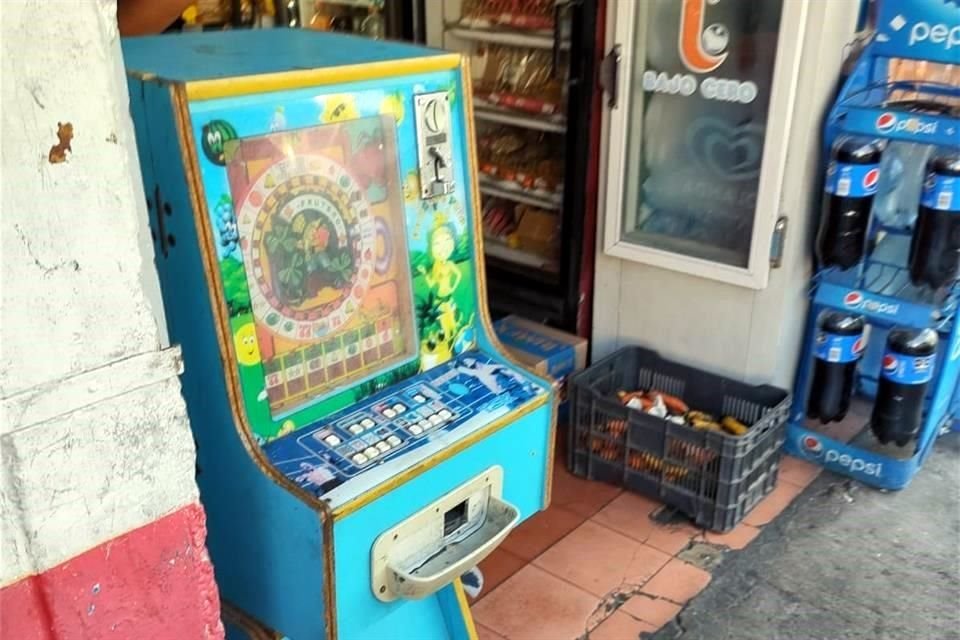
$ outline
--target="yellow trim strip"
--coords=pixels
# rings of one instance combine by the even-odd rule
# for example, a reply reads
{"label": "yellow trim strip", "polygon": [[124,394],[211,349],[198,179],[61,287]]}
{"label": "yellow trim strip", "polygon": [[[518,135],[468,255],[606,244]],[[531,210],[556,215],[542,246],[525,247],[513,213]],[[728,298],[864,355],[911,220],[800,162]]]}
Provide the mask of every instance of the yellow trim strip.
{"label": "yellow trim strip", "polygon": [[453,583],[454,590],[464,623],[468,640],[479,640],[475,625],[473,620],[471,611],[463,588],[461,579],[457,578]]}
{"label": "yellow trim strip", "polygon": [[456,69],[461,63],[461,55],[453,53],[431,56],[325,68],[293,71],[207,80],[192,81],[185,84],[187,98],[191,101],[207,100],[259,93],[299,89],[313,86],[381,79],[388,77],[419,74]]}

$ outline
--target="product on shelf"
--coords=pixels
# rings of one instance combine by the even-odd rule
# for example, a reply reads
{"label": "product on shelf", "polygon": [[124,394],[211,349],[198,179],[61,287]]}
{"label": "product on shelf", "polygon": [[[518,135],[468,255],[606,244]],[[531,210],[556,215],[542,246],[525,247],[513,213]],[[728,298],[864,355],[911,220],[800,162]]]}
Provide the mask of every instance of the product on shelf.
{"label": "product on shelf", "polygon": [[845,270],[854,266],[862,260],[866,246],[866,237],[870,214],[880,177],[880,164],[884,146],[880,141],[855,138],[843,138],[834,145],[824,186],[823,211],[817,242],[817,256],[821,267],[838,267]]}
{"label": "product on shelf", "polygon": [[560,220],[555,212],[550,212],[524,204],[518,204],[515,208],[517,223],[515,234],[517,247],[523,250],[540,256],[549,260],[556,260],[559,256],[559,244]]}
{"label": "product on shelf", "polygon": [[555,136],[546,133],[524,130],[512,127],[478,127],[478,152],[480,172],[486,177],[499,181],[500,186],[507,188],[520,188],[546,195],[558,194],[562,191],[563,177],[562,151]]}
{"label": "product on shelf", "polygon": [[517,243],[515,233],[517,226],[514,209],[516,205],[501,199],[491,198],[486,201],[483,211],[483,229],[485,238],[500,240],[515,248]]}
{"label": "product on shelf", "polygon": [[381,12],[384,2],[375,0],[366,5],[350,6],[322,0],[315,0],[313,14],[304,18],[305,26],[312,29],[326,31],[334,31],[361,34],[376,39],[383,39],[385,34],[385,22]]}
{"label": "product on shelf", "polygon": [[550,212],[527,205],[514,203],[500,198],[487,198],[485,202],[483,213],[483,231],[486,240],[532,256],[537,256],[546,263],[551,263],[559,258],[559,243],[560,221],[555,212]]}
{"label": "product on shelf", "polygon": [[882,362],[882,369],[870,423],[871,429],[881,444],[895,443],[903,448],[915,438],[921,427],[927,388],[933,377],[937,348],[939,340],[936,332],[931,329],[918,329],[895,327],[888,335],[886,349]]}
{"label": "product on shelf", "polygon": [[461,23],[465,26],[488,28],[496,26],[507,26],[523,30],[541,30],[552,29],[554,25],[553,13],[556,0],[465,0],[463,4]]}
{"label": "product on shelf", "polygon": [[475,53],[474,70],[479,72],[474,84],[474,92],[478,99],[495,105],[532,113],[552,114],[560,112],[564,88],[560,73],[555,73],[551,50],[489,44],[479,48]]}
{"label": "product on shelf", "polygon": [[807,405],[807,417],[820,420],[822,424],[843,420],[847,413],[855,386],[855,373],[866,346],[865,331],[865,321],[862,316],[845,312],[829,312],[819,320],[814,359],[814,370],[811,390]]}

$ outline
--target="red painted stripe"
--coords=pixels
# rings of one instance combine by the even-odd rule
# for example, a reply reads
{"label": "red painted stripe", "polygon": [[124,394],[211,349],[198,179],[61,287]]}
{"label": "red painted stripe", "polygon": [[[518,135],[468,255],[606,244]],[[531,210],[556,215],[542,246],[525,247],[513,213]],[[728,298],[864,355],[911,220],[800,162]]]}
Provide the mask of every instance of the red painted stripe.
{"label": "red painted stripe", "polygon": [[223,639],[224,632],[220,619],[219,600],[212,567],[204,545],[206,533],[204,513],[199,504],[192,504],[156,521],[100,545],[39,575],[28,577],[0,590],[0,637],[21,640],[87,640],[133,638],[156,640],[190,640]]}

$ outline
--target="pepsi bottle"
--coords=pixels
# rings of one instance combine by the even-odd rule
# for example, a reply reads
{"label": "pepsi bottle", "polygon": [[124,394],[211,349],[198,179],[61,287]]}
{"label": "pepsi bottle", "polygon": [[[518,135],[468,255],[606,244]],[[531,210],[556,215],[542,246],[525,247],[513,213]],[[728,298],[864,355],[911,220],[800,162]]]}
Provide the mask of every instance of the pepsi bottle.
{"label": "pepsi bottle", "polygon": [[924,402],[928,384],[932,380],[938,340],[937,333],[931,329],[920,330],[895,327],[888,335],[886,349],[882,362],[882,369],[871,420],[871,430],[882,445],[894,442],[899,446],[905,446],[915,437],[921,426]]}
{"label": "pepsi bottle", "polygon": [[928,286],[935,290],[948,286],[960,276],[960,152],[934,157],[927,165],[927,174],[920,200],[920,204],[909,255],[909,266],[911,281],[918,286]]}
{"label": "pepsi bottle", "polygon": [[859,263],[863,258],[870,214],[880,177],[880,163],[883,150],[882,141],[853,138],[844,138],[834,145],[826,176],[822,218],[817,240],[817,256],[821,267],[839,267],[845,270]]}
{"label": "pepsi bottle", "polygon": [[848,411],[854,387],[857,364],[865,348],[864,330],[865,324],[863,317],[832,311],[821,318],[816,339],[812,384],[807,406],[807,416],[823,423],[842,420]]}

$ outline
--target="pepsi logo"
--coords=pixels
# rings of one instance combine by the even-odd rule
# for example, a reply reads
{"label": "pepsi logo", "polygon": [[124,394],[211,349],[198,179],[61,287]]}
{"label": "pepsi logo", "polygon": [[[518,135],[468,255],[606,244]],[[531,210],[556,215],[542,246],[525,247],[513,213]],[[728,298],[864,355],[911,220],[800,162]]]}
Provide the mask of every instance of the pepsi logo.
{"label": "pepsi logo", "polygon": [[844,305],[848,307],[857,307],[862,304],[863,300],[863,295],[856,291],[851,291],[844,296],[843,301]]}
{"label": "pepsi logo", "polygon": [[866,342],[863,336],[860,336],[854,343],[852,349],[854,354],[858,354],[862,352],[865,348]]}
{"label": "pepsi logo", "polygon": [[880,171],[876,168],[875,168],[868,171],[865,175],[863,179],[863,187],[869,190],[874,189],[879,181]]}
{"label": "pepsi logo", "polygon": [[935,189],[937,182],[937,175],[931,171],[928,175],[924,184],[925,189],[930,190]]}
{"label": "pepsi logo", "polygon": [[899,360],[894,356],[890,354],[886,354],[883,358],[882,364],[883,370],[889,372],[893,372],[897,370],[899,364]]}
{"label": "pepsi logo", "polygon": [[879,115],[876,121],[876,128],[882,132],[888,132],[892,130],[896,124],[897,118],[895,114],[888,112]]}
{"label": "pepsi logo", "polygon": [[823,445],[819,439],[811,435],[806,435],[801,438],[801,444],[803,449],[810,454],[817,455],[821,453],[823,449]]}

